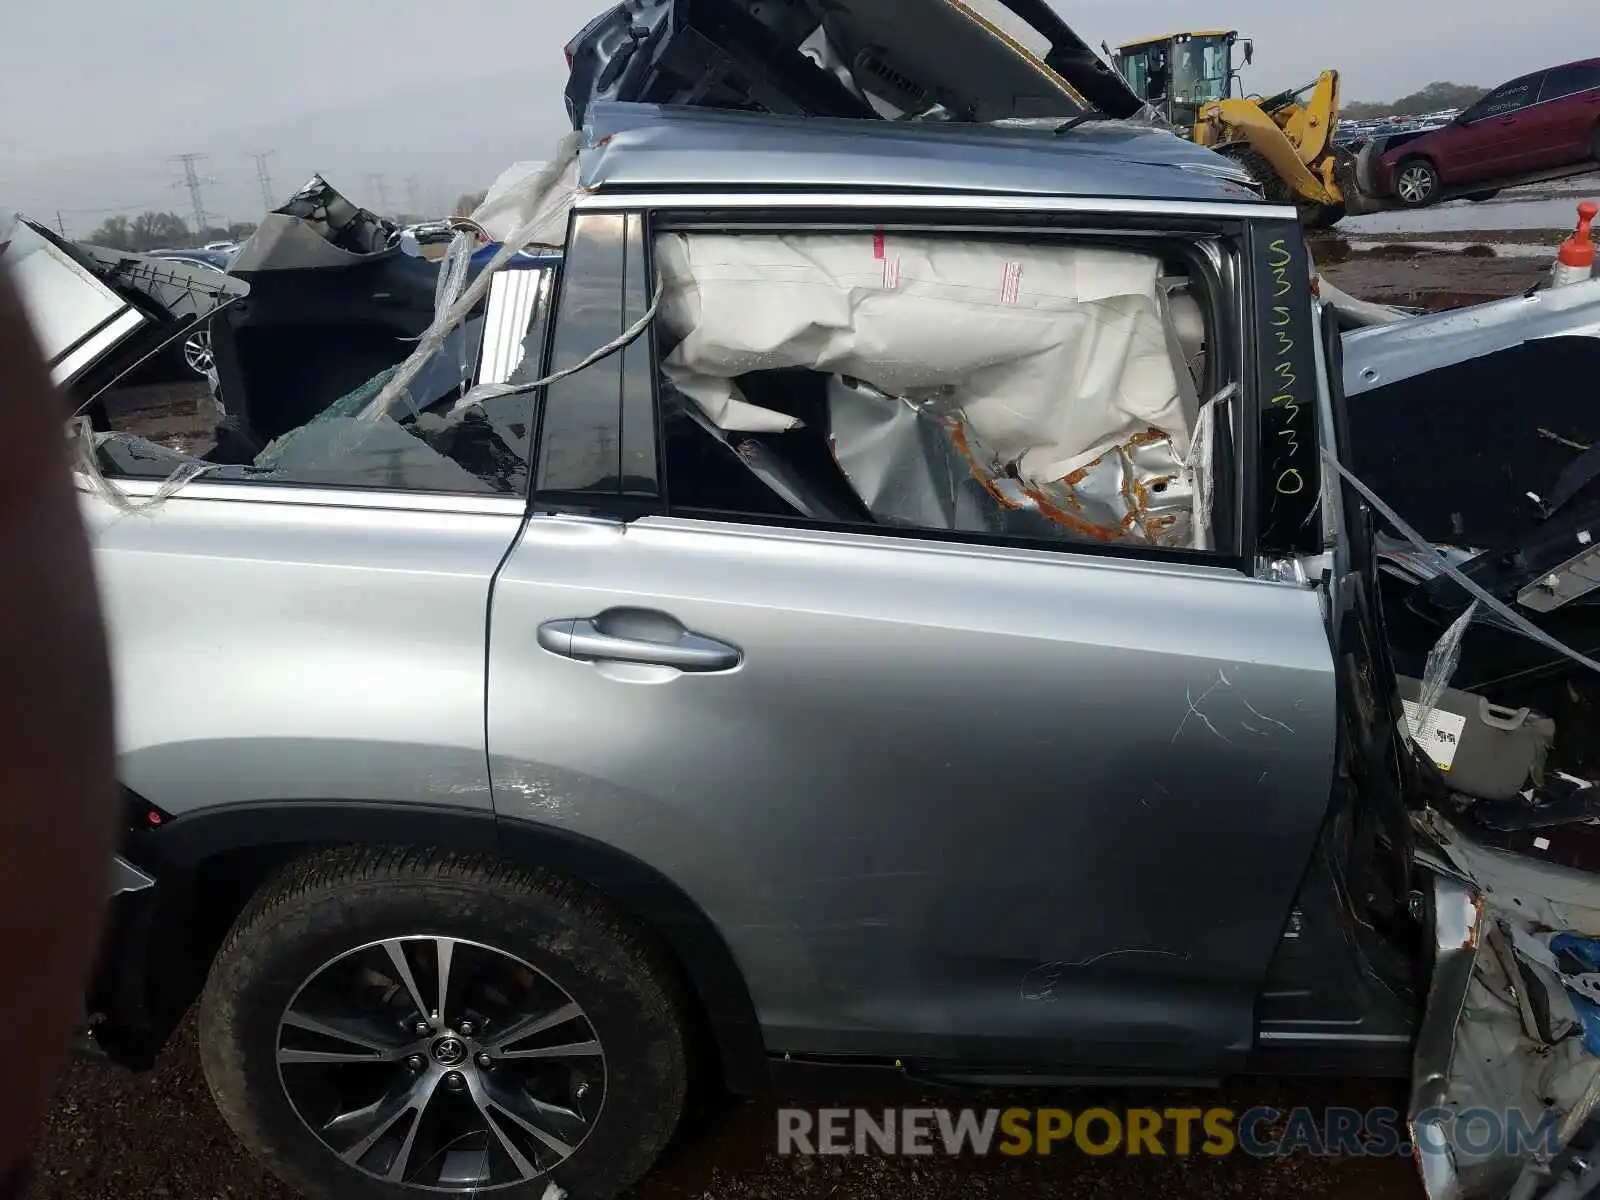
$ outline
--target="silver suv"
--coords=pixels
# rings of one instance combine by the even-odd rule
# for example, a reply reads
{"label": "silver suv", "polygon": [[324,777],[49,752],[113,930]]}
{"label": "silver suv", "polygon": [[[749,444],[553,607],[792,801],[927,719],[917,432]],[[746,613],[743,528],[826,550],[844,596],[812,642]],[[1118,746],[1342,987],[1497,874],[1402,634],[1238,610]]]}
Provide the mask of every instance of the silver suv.
{"label": "silver suv", "polygon": [[[127,819],[110,937],[89,1008],[94,1044],[127,1063],[147,1063],[197,996],[204,1070],[224,1117],[272,1170],[313,1196],[617,1194],[645,1173],[675,1130],[696,1068],[737,1092],[788,1088],[800,1073],[835,1072],[949,1083],[1208,1078],[1254,1069],[1411,1074],[1424,1127],[1483,1077],[1455,1074],[1453,1047],[1494,1033],[1462,1008],[1501,913],[1512,861],[1522,897],[1560,895],[1572,936],[1600,935],[1598,888],[1560,891],[1508,816],[1586,797],[1547,791],[1565,760],[1533,735],[1505,795],[1405,728],[1421,656],[1468,602],[1439,589],[1460,574],[1376,541],[1367,504],[1336,472],[1353,457],[1351,394],[1400,385],[1524,340],[1502,309],[1349,335],[1316,299],[1294,209],[1264,204],[1220,159],[1166,134],[1106,122],[1053,131],[800,119],[595,104],[564,249],[497,273],[448,365],[385,408],[386,371],[242,463],[191,458],[135,438],[98,434],[83,467],[114,654]],[[1563,1050],[1502,1049],[1506,1101],[1540,1107],[1585,1069],[1581,1011],[1551,1002],[1541,1034]],[[1380,551],[1425,633],[1392,644],[1379,596]],[[1431,1189],[1517,1174],[1450,1152],[1429,1163]],[[1422,732],[1465,729],[1446,693],[1427,697]],[[1600,303],[1591,293],[1554,313],[1563,328],[1588,328]]]}

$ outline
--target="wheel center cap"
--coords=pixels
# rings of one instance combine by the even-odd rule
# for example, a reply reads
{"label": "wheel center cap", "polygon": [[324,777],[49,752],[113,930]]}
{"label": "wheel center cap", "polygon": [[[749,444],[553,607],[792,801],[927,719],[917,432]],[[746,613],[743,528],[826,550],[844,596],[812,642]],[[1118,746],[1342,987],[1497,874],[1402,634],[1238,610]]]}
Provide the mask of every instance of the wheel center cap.
{"label": "wheel center cap", "polygon": [[466,1056],[467,1051],[464,1043],[458,1038],[451,1036],[439,1038],[433,1045],[431,1051],[433,1059],[441,1065],[450,1066],[460,1063]]}

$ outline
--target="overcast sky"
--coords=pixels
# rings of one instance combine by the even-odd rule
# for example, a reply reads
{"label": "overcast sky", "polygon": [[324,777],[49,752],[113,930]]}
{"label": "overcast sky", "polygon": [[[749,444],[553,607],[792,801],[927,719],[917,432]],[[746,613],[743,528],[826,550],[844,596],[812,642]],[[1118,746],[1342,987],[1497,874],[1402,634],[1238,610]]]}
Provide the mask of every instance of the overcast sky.
{"label": "overcast sky", "polygon": [[[53,0],[45,4],[9,4],[0,18],[0,216],[17,209],[53,222],[59,208],[70,232],[82,236],[110,212],[163,208],[189,213],[173,154],[200,153],[206,210],[227,219],[253,219],[263,208],[252,153],[267,151],[275,203],[317,169],[361,203],[406,207],[412,197],[430,208],[451,203],[461,191],[482,189],[510,161],[542,158],[565,127],[563,45],[607,0],[273,0]],[[1595,0],[1328,0],[1052,0],[1090,44],[1124,41],[1195,25],[1235,27],[1256,40],[1256,65],[1245,73],[1246,88],[1266,93],[1310,79],[1327,66],[1341,70],[1348,100],[1391,99],[1438,79],[1487,85],[1577,55],[1574,31],[1592,30]]]}

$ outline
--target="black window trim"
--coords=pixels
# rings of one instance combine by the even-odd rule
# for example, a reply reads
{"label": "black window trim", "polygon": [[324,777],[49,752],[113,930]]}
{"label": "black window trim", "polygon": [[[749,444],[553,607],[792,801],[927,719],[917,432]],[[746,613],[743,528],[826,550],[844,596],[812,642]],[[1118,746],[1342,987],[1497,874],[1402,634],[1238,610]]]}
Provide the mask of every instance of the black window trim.
{"label": "black window trim", "polygon": [[[1541,95],[1545,80],[1550,72],[1546,69],[1512,79],[1493,89],[1468,109],[1465,115],[1472,121],[1500,118],[1533,107],[1542,102]],[[1532,98],[1523,104],[1491,114],[1483,111],[1496,96],[1525,84],[1531,87]]]}
{"label": "black window trim", "polygon": [[[1252,493],[1258,488],[1255,473],[1243,465],[1253,461],[1258,418],[1249,381],[1249,340],[1243,320],[1247,282],[1242,276],[1246,224],[1233,217],[1117,214],[1118,227],[1105,228],[1106,213],[1022,213],[1014,222],[985,209],[916,209],[863,211],[858,208],[805,208],[799,195],[793,207],[720,211],[714,208],[645,209],[640,231],[648,248],[661,230],[693,228],[794,228],[810,226],[1028,234],[1129,243],[1141,238],[1213,237],[1234,248],[1235,305],[1207,304],[1206,322],[1232,350],[1226,370],[1240,383],[1234,424],[1241,434],[1235,441],[1235,497],[1229,534],[1235,548],[1224,551],[1177,550],[1122,544],[1052,540],[882,525],[845,524],[803,517],[672,506],[670,499],[659,369],[651,371],[659,498],[622,495],[611,491],[578,492],[529,489],[528,514],[582,516],[626,522],[656,516],[759,528],[816,530],[845,536],[905,538],[937,545],[977,545],[1138,562],[1157,562],[1227,570],[1253,579],[1257,573]],[[578,219],[595,215],[626,216],[640,211],[637,205],[612,207],[592,202],[575,211],[568,226],[568,247]],[[555,282],[547,356],[556,342],[567,260],[564,256]],[[1227,283],[1203,254],[1192,255],[1214,296]],[[541,395],[529,478],[538,479],[545,410]],[[654,323],[647,332],[652,363],[659,363],[659,341]],[[645,253],[647,287],[655,288],[655,255]],[[1208,375],[1217,370],[1216,358],[1208,361]]]}
{"label": "black window trim", "polygon": [[[1600,62],[1584,61],[1550,68],[1541,84],[1538,103],[1554,102],[1600,89]],[[1581,72],[1588,80],[1581,86],[1558,95],[1545,95],[1546,89],[1557,74],[1564,71]]]}

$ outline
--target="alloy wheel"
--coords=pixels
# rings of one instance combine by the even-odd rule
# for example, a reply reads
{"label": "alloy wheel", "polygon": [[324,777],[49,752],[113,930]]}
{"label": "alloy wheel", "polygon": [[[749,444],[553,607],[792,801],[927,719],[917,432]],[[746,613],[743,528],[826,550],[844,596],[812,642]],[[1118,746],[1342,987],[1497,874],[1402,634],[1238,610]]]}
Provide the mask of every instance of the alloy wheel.
{"label": "alloy wheel", "polygon": [[185,363],[196,375],[205,375],[214,368],[215,359],[209,330],[203,328],[191,334],[183,343],[182,350]]}
{"label": "alloy wheel", "polygon": [[292,1109],[318,1139],[345,1163],[379,1180],[428,1192],[478,1194],[535,1180],[570,1158],[594,1126],[606,1097],[606,1062],[595,1028],[581,1007],[551,978],[514,955],[474,942],[429,934],[384,939],[349,951],[319,967],[298,989],[280,1019],[276,1042],[279,1078]]}
{"label": "alloy wheel", "polygon": [[1402,199],[1413,205],[1424,203],[1434,191],[1435,182],[1432,170],[1423,164],[1415,163],[1403,168],[1397,181],[1397,189]]}

